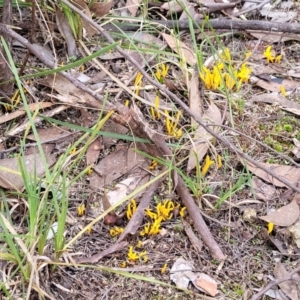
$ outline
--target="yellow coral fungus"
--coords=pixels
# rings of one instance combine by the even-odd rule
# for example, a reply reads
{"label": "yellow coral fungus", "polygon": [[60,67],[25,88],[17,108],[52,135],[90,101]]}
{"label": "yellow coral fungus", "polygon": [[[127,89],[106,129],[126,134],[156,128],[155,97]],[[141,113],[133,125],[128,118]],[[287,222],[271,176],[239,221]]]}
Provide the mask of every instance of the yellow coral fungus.
{"label": "yellow coral fungus", "polygon": [[146,255],[148,254],[146,253],[148,252],[144,251],[140,253],[138,253],[133,250],[133,246],[130,246],[129,249],[127,256],[129,261],[132,262],[134,262],[140,259],[141,257],[145,262],[145,257],[146,257],[148,261],[148,259]]}
{"label": "yellow coral fungus", "polygon": [[123,262],[118,265],[122,268],[124,268],[128,265],[127,264],[124,260]]}
{"label": "yellow coral fungus", "polygon": [[172,136],[176,138],[180,138],[182,135],[182,130],[177,128],[179,121],[179,120],[181,116],[181,112],[179,110],[177,113],[175,122],[172,121],[167,110],[165,110],[166,120],[166,127],[168,135]]}
{"label": "yellow coral fungus", "polygon": [[220,169],[222,166],[222,159],[221,155],[217,155],[217,169]]}
{"label": "yellow coral fungus", "polygon": [[183,219],[185,217],[186,211],[186,207],[182,207],[180,210],[179,214]]}
{"label": "yellow coral fungus", "polygon": [[157,214],[158,218],[161,218],[163,222],[164,221],[168,220],[172,218],[172,213],[175,207],[174,203],[170,200],[166,200],[162,203],[159,203],[157,206],[156,211],[157,209]]}
{"label": "yellow coral fungus", "polygon": [[208,154],[205,159],[205,161],[204,165],[201,170],[201,175],[204,177],[207,173],[209,169],[214,163],[215,162],[211,160]]}
{"label": "yellow coral fungus", "polygon": [[137,252],[133,251],[133,246],[130,246],[129,249],[127,256],[129,261],[134,262],[138,260],[139,258],[139,256]]}
{"label": "yellow coral fungus", "polygon": [[161,269],[161,274],[164,274],[166,271],[168,266],[166,262],[163,267]]}
{"label": "yellow coral fungus", "polygon": [[145,214],[153,220],[157,219],[158,217],[159,216],[155,213],[148,209],[146,209]]}
{"label": "yellow coral fungus", "polygon": [[151,225],[152,224],[148,223],[143,227],[145,228],[141,231],[140,232],[140,236],[145,236],[149,234]]}
{"label": "yellow coral fungus", "polygon": [[156,235],[160,233],[161,218],[157,218],[159,219],[156,219],[150,228],[150,230],[148,234],[151,235]]}
{"label": "yellow coral fungus", "polygon": [[134,82],[134,90],[135,90],[134,92],[137,96],[139,93],[140,89],[142,85],[142,79],[143,77],[142,73],[138,72]]}
{"label": "yellow coral fungus", "polygon": [[264,53],[265,58],[267,58],[267,61],[271,63],[275,62],[280,63],[282,56],[280,55],[274,56],[272,52],[272,46],[268,46],[264,52],[263,55]]}
{"label": "yellow coral fungus", "polygon": [[269,234],[273,231],[274,227],[274,223],[270,222],[268,224],[268,234]]}
{"label": "yellow coral fungus", "polygon": [[247,63],[242,64],[241,68],[235,70],[231,64],[231,57],[230,52],[227,47],[220,56],[221,60],[217,60],[215,64],[210,71],[207,67],[203,67],[203,68],[199,75],[206,88],[211,90],[215,90],[225,88],[228,90],[234,90],[232,89],[238,90],[243,82],[248,82],[250,75],[252,70],[247,67]]}
{"label": "yellow coral fungus", "polygon": [[163,63],[159,66],[161,67],[157,66],[157,70],[155,74],[156,77],[160,83],[164,83],[165,78],[167,75],[169,68],[169,66],[167,66]]}
{"label": "yellow coral fungus", "polygon": [[285,98],[287,94],[286,95],[286,91],[284,87],[284,86],[281,85],[279,88],[280,88],[281,93]]}
{"label": "yellow coral fungus", "polygon": [[149,170],[153,170],[157,167],[158,163],[156,160],[152,160],[150,167],[149,165]]}
{"label": "yellow coral fungus", "polygon": [[80,217],[84,215],[85,211],[85,204],[80,205],[82,206],[77,207],[77,212],[79,217],[80,215]]}
{"label": "yellow coral fungus", "polygon": [[118,227],[116,226],[110,229],[110,235],[113,237],[117,236],[124,232],[124,228]]}
{"label": "yellow coral fungus", "polygon": [[132,199],[128,205],[127,208],[126,215],[128,220],[130,220],[133,215],[135,212],[137,207],[135,199]]}
{"label": "yellow coral fungus", "polygon": [[90,225],[87,229],[87,233],[90,234],[91,234],[92,230],[92,227]]}

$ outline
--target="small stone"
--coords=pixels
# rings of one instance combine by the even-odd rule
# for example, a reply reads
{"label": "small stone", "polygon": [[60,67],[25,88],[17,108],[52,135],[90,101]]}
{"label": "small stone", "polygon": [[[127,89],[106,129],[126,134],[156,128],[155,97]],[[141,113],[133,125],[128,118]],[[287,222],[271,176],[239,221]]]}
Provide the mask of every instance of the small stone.
{"label": "small stone", "polygon": [[257,216],[256,210],[255,210],[252,208],[246,208],[244,211],[243,215],[243,219],[245,222],[249,222],[250,223],[254,221],[254,220]]}

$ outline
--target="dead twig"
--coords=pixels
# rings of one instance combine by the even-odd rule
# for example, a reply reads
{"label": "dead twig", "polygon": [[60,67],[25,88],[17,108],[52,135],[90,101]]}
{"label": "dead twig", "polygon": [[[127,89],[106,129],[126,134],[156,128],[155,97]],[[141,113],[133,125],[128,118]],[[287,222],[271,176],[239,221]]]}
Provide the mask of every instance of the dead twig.
{"label": "dead twig", "polygon": [[[278,33],[282,32],[291,33],[300,33],[300,25],[296,23],[284,23],[267,21],[253,20],[240,20],[218,19],[213,19],[208,21],[204,20],[198,20],[194,22],[194,28],[199,28],[197,27],[208,29],[214,28],[215,29],[240,30],[253,30],[268,31],[271,33]],[[154,21],[143,21],[145,26],[150,24],[155,25],[159,24],[159,25],[170,28],[176,28],[180,30],[185,30],[189,29],[189,21],[167,20],[156,20]],[[140,23],[114,23],[103,26],[103,30],[116,31],[134,31],[140,28]],[[66,3],[65,0],[62,2]]]}
{"label": "dead twig", "polygon": [[[6,81],[12,78],[12,72],[8,62],[7,56],[6,54],[3,46],[1,46],[0,49],[0,67],[3,74],[3,77],[1,81]],[[12,20],[12,2],[9,0],[4,0],[3,5],[2,22],[5,24],[10,25]],[[13,90],[14,86],[12,82],[7,82],[9,83],[4,83],[2,88],[4,94],[8,96],[7,97],[6,99],[11,97],[13,94]],[[10,52],[11,48],[11,43],[12,39],[9,34],[8,34],[3,33],[3,37]],[[8,103],[11,104],[11,99],[9,99]]]}
{"label": "dead twig", "polygon": [[119,251],[125,248],[128,244],[128,242],[124,241],[122,241],[122,242],[114,244],[101,252],[97,254],[90,257],[85,257],[76,259],[75,262],[79,264],[84,263],[96,263],[100,260],[106,256],[110,255],[115,252]]}
{"label": "dead twig", "polygon": [[186,222],[183,218],[182,220],[183,226],[186,233],[191,243],[195,249],[198,253],[201,253],[202,250],[203,244],[195,234],[192,229],[188,222]]}
{"label": "dead twig", "polygon": [[300,266],[299,266],[291,272],[286,276],[280,279],[273,280],[269,282],[266,286],[251,298],[251,300],[257,300],[261,297],[270,289],[276,285],[277,285],[285,281],[293,279],[293,275],[300,271]]}

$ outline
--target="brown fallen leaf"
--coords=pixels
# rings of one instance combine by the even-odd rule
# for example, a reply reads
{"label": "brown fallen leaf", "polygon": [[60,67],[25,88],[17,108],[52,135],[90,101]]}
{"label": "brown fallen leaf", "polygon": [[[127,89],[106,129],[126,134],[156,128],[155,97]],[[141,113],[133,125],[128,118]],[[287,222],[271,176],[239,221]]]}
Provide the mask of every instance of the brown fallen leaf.
{"label": "brown fallen leaf", "polygon": [[287,73],[287,75],[292,77],[299,78],[300,78],[300,73],[298,69],[297,71],[292,69],[293,70],[288,70]]}
{"label": "brown fallen leaf", "polygon": [[[276,164],[263,163],[259,163],[264,167],[269,169],[278,175],[287,180],[291,183],[289,184],[297,185],[300,180],[300,169],[296,167]],[[247,161],[247,162],[242,159],[240,159],[241,163],[247,166],[249,170],[257,176],[266,181],[279,187],[288,187],[283,183],[261,169],[257,167],[251,163]]]}
{"label": "brown fallen leaf", "polygon": [[138,12],[139,5],[141,2],[141,0],[127,0],[126,3],[126,7],[130,13],[132,17],[136,16],[137,10]]}
{"label": "brown fallen leaf", "polygon": [[263,41],[269,44],[277,43],[282,42],[296,40],[300,40],[299,34],[291,34],[279,32],[277,32],[273,34],[267,31],[261,31],[249,30],[245,30],[249,33],[254,37],[259,40]]}
{"label": "brown fallen leaf", "polygon": [[[51,127],[47,128],[38,128],[37,131],[40,141],[44,143],[48,142],[52,142],[60,139],[65,138],[71,135],[72,135],[72,133],[65,129],[58,127]],[[27,136],[27,139],[34,141],[36,141],[34,134],[31,134]]]}
{"label": "brown fallen leaf", "polygon": [[295,101],[292,101],[287,99],[280,94],[275,92],[273,93],[269,93],[258,95],[253,97],[248,101],[259,102],[274,104],[278,104],[281,105],[283,109],[292,113],[296,115],[300,115],[300,104]]}
{"label": "brown fallen leaf", "polygon": [[[20,171],[20,167],[19,163],[20,157],[15,157],[13,158],[8,158],[0,160],[0,185],[2,188],[15,190],[20,191],[24,185],[24,182]],[[41,177],[44,174],[45,170],[40,154],[30,154],[32,155],[27,155],[20,159],[23,161],[23,165],[26,171],[33,176],[35,173],[37,177]],[[49,168],[55,163],[56,159],[56,155],[46,155],[47,164]]]}
{"label": "brown fallen leaf", "polygon": [[217,283],[214,279],[207,275],[203,273],[188,271],[187,271],[183,274],[187,277],[188,277],[195,287],[201,291],[213,297],[217,294]]}
{"label": "brown fallen leaf", "polygon": [[[4,115],[3,114],[0,118],[0,124],[7,122],[14,119],[18,117],[26,114],[24,107],[22,107],[17,110],[11,113]],[[41,102],[37,103],[32,103],[28,104],[29,109],[30,111],[34,111],[38,109],[38,108],[43,109],[55,105],[54,103],[50,102]]]}
{"label": "brown fallen leaf", "polygon": [[294,199],[290,204],[286,205],[271,213],[265,216],[259,217],[260,219],[273,224],[279,226],[285,227],[290,226],[296,222],[299,217],[300,212],[299,207],[297,203],[297,199],[300,195],[298,193],[294,198]]}
{"label": "brown fallen leaf", "polygon": [[109,185],[115,180],[119,178],[127,173],[131,176],[139,176],[145,171],[140,167],[148,168],[148,164],[143,156],[135,152],[133,148],[129,148],[128,145],[117,145],[115,151],[111,153],[103,159],[94,167],[94,171],[91,176],[90,185],[95,188],[103,188],[104,184]]}
{"label": "brown fallen leaf", "polygon": [[67,44],[67,49],[69,58],[70,57],[76,57],[77,55],[77,51],[76,42],[74,36],[67,19],[66,17],[58,5],[56,5],[56,21],[58,29],[61,34],[65,40]]}
{"label": "brown fallen leaf", "polygon": [[[52,153],[55,148],[55,144],[53,143],[44,143],[46,144],[42,144],[41,146],[45,155],[48,155]],[[31,146],[33,147],[28,147],[27,152],[26,150],[26,155],[32,154],[39,153],[39,147],[37,146]]]}
{"label": "brown fallen leaf", "polygon": [[268,240],[273,243],[276,248],[278,249],[281,254],[286,255],[292,255],[290,254],[294,252],[293,251],[289,245],[286,245],[286,243],[281,237],[281,236],[278,237],[270,235],[267,230],[267,228],[262,228],[261,232],[260,233],[262,237],[266,240]]}
{"label": "brown fallen leaf", "polygon": [[255,194],[255,196],[259,199],[266,201],[273,200],[276,194],[276,190],[274,186],[269,184],[267,184],[263,181],[256,177],[255,176],[252,180],[252,184]]}
{"label": "brown fallen leaf", "polygon": [[[82,11],[89,17],[92,19],[92,15],[88,6],[84,0],[74,0],[73,2],[76,7]],[[98,30],[95,28],[88,22],[85,19],[81,18],[81,22],[82,22],[84,29],[85,27],[86,32],[89,37],[93,37],[97,32],[98,34]]]}
{"label": "brown fallen leaf", "polygon": [[296,244],[299,249],[300,247],[300,221],[296,222],[293,226],[288,227],[289,232],[291,233],[294,243]]}
{"label": "brown fallen leaf", "polygon": [[162,34],[162,35],[171,49],[175,52],[186,61],[189,65],[194,66],[197,62],[195,54],[193,49],[191,49],[185,44],[173,36],[163,33]]}
{"label": "brown fallen leaf", "polygon": [[271,64],[263,65],[262,66],[261,61],[264,57],[263,52],[262,52],[255,57],[253,57],[251,56],[252,59],[256,59],[255,58],[261,63],[259,64],[251,64],[252,71],[252,75],[259,77],[260,75],[265,74],[271,74],[269,75],[276,74],[287,75],[288,69],[283,66],[279,64]]}
{"label": "brown fallen leaf", "polygon": [[[129,130],[125,127],[117,123],[110,119],[104,124],[102,130],[107,132],[110,133],[114,133],[126,135],[126,134],[128,131]],[[117,142],[119,140],[110,136],[103,136],[102,138],[103,144],[106,149],[116,144]]]}
{"label": "brown fallen leaf", "polygon": [[94,12],[97,17],[102,17],[107,14],[108,14],[112,7],[114,2],[115,1],[111,0],[107,2],[95,2],[91,5],[90,9],[93,14]]}
{"label": "brown fallen leaf", "polygon": [[[292,280],[287,280],[280,283],[279,282],[279,286],[284,293],[292,300],[299,300],[298,295],[296,282],[295,282]],[[282,263],[278,262],[277,262],[274,269],[274,274],[276,279],[281,279],[286,277],[290,274],[286,270]]]}
{"label": "brown fallen leaf", "polygon": [[91,105],[97,108],[102,108],[102,104],[89,94],[76,87],[76,86],[61,75],[52,76],[52,75],[44,78],[38,79],[38,83],[49,87],[54,89],[59,93],[58,95],[50,94],[50,97],[55,98],[65,103],[74,104],[78,103],[82,104]]}
{"label": "brown fallen leaf", "polygon": [[86,154],[86,165],[88,166],[96,162],[98,159],[100,153],[101,147],[101,143],[99,138],[97,138],[89,145]]}
{"label": "brown fallen leaf", "polygon": [[257,78],[259,77],[251,76],[250,78],[250,82],[266,90],[279,93],[282,90],[279,88],[283,87],[287,91],[291,91],[298,87],[299,87],[299,82],[287,79],[285,79],[277,77],[271,77],[269,81],[264,80]]}

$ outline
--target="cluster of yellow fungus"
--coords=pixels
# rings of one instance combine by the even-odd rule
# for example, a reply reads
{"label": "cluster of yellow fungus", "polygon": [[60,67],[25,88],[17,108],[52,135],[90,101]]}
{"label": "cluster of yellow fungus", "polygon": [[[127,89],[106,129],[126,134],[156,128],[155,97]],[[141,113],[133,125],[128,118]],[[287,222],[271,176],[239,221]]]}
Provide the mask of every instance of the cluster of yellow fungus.
{"label": "cluster of yellow fungus", "polygon": [[[176,138],[180,138],[182,135],[182,131],[178,126],[179,120],[181,116],[181,111],[178,111],[176,116],[175,119],[170,116],[167,110],[165,110],[166,121],[166,130],[168,135]],[[168,66],[163,63],[156,67],[155,77],[160,83],[164,83],[169,69],[169,66]],[[161,114],[159,110],[160,99],[160,95],[158,91],[154,100],[154,106],[150,108],[150,113],[151,117],[155,120],[157,120],[161,118]],[[138,73],[135,79],[134,86],[134,92],[137,96],[141,88],[143,75],[140,73]]]}
{"label": "cluster of yellow fungus", "polygon": [[230,91],[234,89],[239,90],[243,81],[244,83],[248,82],[252,69],[248,67],[246,62],[242,64],[239,69],[235,69],[232,63],[230,51],[227,47],[220,56],[221,60],[218,60],[211,70],[204,66],[203,69],[200,73],[200,77],[204,84],[207,89],[214,90],[221,89],[225,88]]}
{"label": "cluster of yellow fungus", "polygon": [[85,211],[85,204],[81,204],[83,205],[77,207],[77,212],[79,217],[80,215],[80,217],[84,215]]}
{"label": "cluster of yellow fungus", "polygon": [[[201,174],[203,178],[205,176],[212,165],[215,164],[215,161],[210,159],[210,157],[208,154],[205,159],[204,165],[203,165],[201,169]],[[219,154],[217,157],[217,169],[220,169],[222,166],[222,158]]]}
{"label": "cluster of yellow fungus", "polygon": [[110,229],[110,235],[113,237],[117,236],[124,232],[124,228],[118,227],[116,226]]}
{"label": "cluster of yellow fungus", "polygon": [[[127,260],[130,264],[134,264],[138,261],[141,261],[145,263],[148,262],[149,259],[147,255],[147,251],[138,252],[134,251],[134,247],[132,246],[130,246],[127,253]],[[127,266],[127,262],[126,261],[122,261],[119,266],[123,268],[124,268]],[[135,248],[142,248],[142,242],[140,241],[139,240]]]}
{"label": "cluster of yellow fungus", "polygon": [[272,63],[277,62],[275,63],[280,63],[282,56],[283,55],[276,55],[278,56],[273,55],[272,50],[272,46],[268,46],[264,52],[265,53],[263,53],[268,62]]}
{"label": "cluster of yellow fungus", "polygon": [[156,169],[156,168],[158,164],[159,163],[155,160],[152,160],[150,167],[149,165],[149,170],[152,170]]}
{"label": "cluster of yellow fungus", "polygon": [[[183,218],[185,215],[186,207],[181,207],[180,209],[180,204],[176,205],[170,200],[166,200],[161,202],[156,205],[156,211],[151,211],[150,209],[146,209],[145,215],[150,218],[151,222],[148,222],[138,234],[143,237],[146,236],[156,235],[160,233],[161,229],[161,222],[169,220],[172,218],[175,209],[178,209],[179,215]],[[128,251],[127,256],[128,261],[132,264],[139,260],[147,263],[148,259],[146,251],[138,252],[134,251],[133,246],[130,246]],[[132,199],[127,206],[126,215],[129,221],[137,209],[136,200]],[[116,237],[124,232],[124,229],[120,227],[115,226],[109,230],[112,237]],[[139,240],[135,248],[142,248],[143,246],[142,242]],[[127,266],[127,262],[122,262],[119,266],[124,268]],[[164,266],[164,267],[164,273],[167,267],[168,266]]]}
{"label": "cluster of yellow fungus", "polygon": [[154,107],[151,107],[150,109],[150,113],[153,119],[156,120],[156,119],[160,119],[161,116],[159,110],[159,103],[160,101],[159,94],[157,94],[154,101]]}
{"label": "cluster of yellow fungus", "polygon": [[149,261],[148,260],[147,253],[146,251],[142,251],[141,253],[136,252],[133,250],[133,246],[130,246],[128,252],[127,256],[128,260],[132,263],[137,261],[141,259],[142,260],[145,262]]}
{"label": "cluster of yellow fungus", "polygon": [[157,66],[155,75],[157,79],[160,83],[164,83],[166,77],[169,69],[169,66],[167,66],[163,63],[159,66]]}
{"label": "cluster of yellow fungus", "polygon": [[170,118],[169,114],[167,110],[165,110],[166,120],[166,126],[167,132],[169,136],[172,136],[176,138],[180,138],[181,137],[183,133],[181,129],[179,128],[178,127],[179,120],[181,116],[181,112],[182,111],[178,110],[175,121],[172,121],[171,116]]}
{"label": "cluster of yellow fungus", "polygon": [[[174,209],[178,209],[180,208],[180,204],[179,203],[176,207],[173,201],[169,200],[165,200],[164,202],[160,202],[156,207],[156,212],[151,211],[150,209],[146,209],[145,215],[146,214],[152,221],[152,223],[147,223],[144,227],[142,231],[140,233],[141,236],[152,235],[156,235],[160,233],[160,230],[161,222],[166,221],[172,218]],[[179,212],[180,216],[184,218],[186,208],[182,207]]]}

